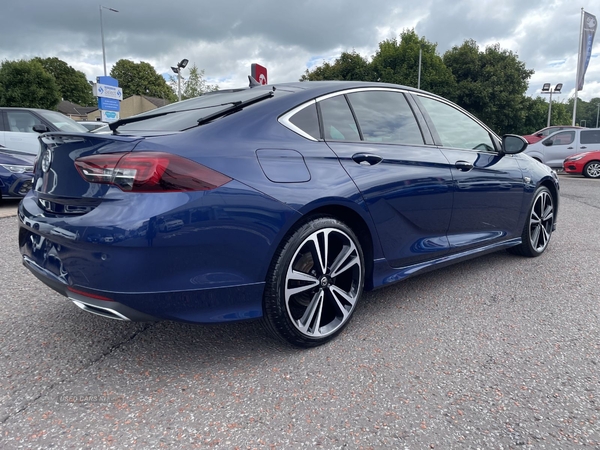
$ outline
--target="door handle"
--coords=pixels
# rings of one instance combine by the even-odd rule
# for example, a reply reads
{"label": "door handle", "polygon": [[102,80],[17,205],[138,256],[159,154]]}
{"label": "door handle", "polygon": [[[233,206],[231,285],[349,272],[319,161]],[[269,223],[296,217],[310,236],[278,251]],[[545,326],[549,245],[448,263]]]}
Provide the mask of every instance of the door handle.
{"label": "door handle", "polygon": [[[567,149],[571,150],[572,149],[574,148],[572,147],[567,147]],[[581,147],[584,148],[586,147]]]}
{"label": "door handle", "polygon": [[473,164],[469,162],[460,160],[460,161],[455,162],[455,166],[458,170],[463,171],[468,171],[472,169],[473,168]]}
{"label": "door handle", "polygon": [[357,163],[361,165],[367,165],[371,166],[379,163],[384,159],[379,156],[374,154],[364,153],[357,153],[352,156],[352,159]]}
{"label": "door handle", "polygon": [[584,146],[581,146],[580,149],[585,149],[588,147]]}

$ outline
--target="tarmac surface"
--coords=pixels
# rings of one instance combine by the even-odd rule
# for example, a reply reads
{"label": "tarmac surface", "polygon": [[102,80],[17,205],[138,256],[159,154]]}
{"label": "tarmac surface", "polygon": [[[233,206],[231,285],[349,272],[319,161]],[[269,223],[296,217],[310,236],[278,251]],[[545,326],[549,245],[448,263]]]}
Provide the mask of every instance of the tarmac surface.
{"label": "tarmac surface", "polygon": [[600,181],[561,175],[562,195],[557,229],[545,254],[533,259],[514,256],[503,251],[422,275],[365,295],[347,329],[332,343],[310,350],[292,349],[272,340],[257,321],[208,327],[168,322],[141,324],[114,321],[87,314],[40,283],[22,266],[18,249],[15,207],[1,207],[0,234],[0,448],[201,448],[374,448],[443,449],[456,448],[531,449],[600,448],[600,200]]}

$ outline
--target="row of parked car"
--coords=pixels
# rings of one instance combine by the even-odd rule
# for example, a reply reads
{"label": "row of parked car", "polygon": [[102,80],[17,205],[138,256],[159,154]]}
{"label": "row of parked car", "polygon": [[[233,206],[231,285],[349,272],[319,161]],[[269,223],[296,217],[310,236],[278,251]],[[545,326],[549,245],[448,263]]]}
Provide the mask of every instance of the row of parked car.
{"label": "row of parked car", "polygon": [[522,136],[530,143],[524,153],[553,168],[562,168],[566,173],[583,175],[589,178],[600,178],[600,128],[593,129],[574,126],[553,126],[542,129],[531,135]]}
{"label": "row of parked car", "polygon": [[57,131],[83,133],[106,124],[99,122],[77,122],[59,112],[40,109],[2,107],[0,111],[0,199],[20,199],[30,190],[32,184],[34,160],[40,147],[38,138],[41,133]]}
{"label": "row of parked car", "polygon": [[[0,199],[22,198],[30,188],[33,171],[33,163],[40,145],[37,137],[42,133],[57,131],[82,133],[91,131],[106,124],[99,122],[77,122],[58,112],[39,109],[11,108],[0,108]],[[600,129],[591,129],[574,126],[550,126],[530,135],[522,136],[530,143],[524,153],[553,168],[562,168],[566,173],[583,175],[590,178],[600,178]]]}

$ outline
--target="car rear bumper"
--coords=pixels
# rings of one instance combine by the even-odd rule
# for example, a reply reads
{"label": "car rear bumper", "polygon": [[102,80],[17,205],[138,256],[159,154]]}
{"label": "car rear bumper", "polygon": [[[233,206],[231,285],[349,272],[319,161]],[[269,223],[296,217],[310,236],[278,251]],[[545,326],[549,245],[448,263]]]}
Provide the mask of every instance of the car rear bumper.
{"label": "car rear bumper", "polygon": [[284,224],[298,213],[273,199],[268,198],[246,186],[231,183],[227,189],[218,189],[206,194],[173,194],[140,196],[125,194],[101,203],[86,214],[54,214],[44,210],[34,191],[19,204],[19,245],[25,266],[39,279],[86,311],[113,318],[132,320],[171,320],[198,323],[212,323],[251,319],[262,316],[262,298],[267,270],[274,250],[273,242],[279,242]]}

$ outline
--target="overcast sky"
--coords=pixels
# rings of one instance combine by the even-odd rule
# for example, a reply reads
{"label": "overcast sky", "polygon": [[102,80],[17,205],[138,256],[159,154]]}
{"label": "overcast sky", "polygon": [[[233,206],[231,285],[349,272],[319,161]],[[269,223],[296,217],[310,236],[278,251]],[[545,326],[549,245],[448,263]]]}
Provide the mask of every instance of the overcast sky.
{"label": "overcast sky", "polygon": [[[269,82],[296,81],[308,69],[339,56],[342,51],[355,51],[370,59],[383,39],[398,37],[403,28],[414,28],[418,34],[437,44],[439,54],[472,38],[482,47],[498,42],[504,48],[516,52],[527,68],[535,70],[528,93],[535,96],[545,82],[564,84],[564,94],[555,99],[564,100],[574,93],[581,7],[600,18],[600,0],[445,0],[225,0],[215,1],[181,0],[169,1],[147,0],[102,0],[101,5],[117,9],[118,13],[102,10],[108,73],[116,61],[123,58],[149,62],[162,74],[170,74],[172,66],[185,57],[204,71],[208,82],[225,88],[246,86],[251,63],[260,63],[268,68]],[[87,0],[3,0],[0,28],[3,36],[0,42],[0,60],[28,59],[36,56],[60,58],[92,79],[103,74],[99,2]],[[586,100],[600,96],[600,35],[596,37],[584,88],[578,96]]]}

